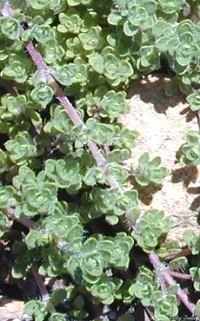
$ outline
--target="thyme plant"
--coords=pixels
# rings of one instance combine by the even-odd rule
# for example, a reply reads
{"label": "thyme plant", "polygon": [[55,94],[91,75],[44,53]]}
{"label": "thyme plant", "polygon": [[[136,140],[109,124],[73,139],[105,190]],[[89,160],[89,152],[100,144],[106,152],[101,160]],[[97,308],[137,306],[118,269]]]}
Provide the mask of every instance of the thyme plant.
{"label": "thyme plant", "polygon": [[[173,80],[186,95],[192,111],[199,112],[199,68],[200,28],[197,19],[200,9],[199,1],[131,0],[96,1],[92,0],[11,0],[1,2],[0,33],[0,89],[1,93],[0,124],[1,143],[0,150],[1,177],[0,196],[0,234],[4,251],[9,248],[13,260],[8,273],[15,280],[26,279],[31,275],[41,294],[29,297],[24,312],[37,321],[89,320],[94,321],[107,320],[128,321],[137,319],[138,312],[144,320],[168,321],[191,316],[197,320],[200,316],[200,303],[198,293],[200,289],[199,270],[200,237],[188,231],[185,235],[189,257],[187,262],[184,249],[179,249],[177,244],[165,244],[165,237],[173,223],[160,211],[153,209],[145,213],[140,212],[139,195],[136,189],[129,187],[130,174],[122,167],[122,162],[130,157],[131,150],[137,142],[137,133],[124,128],[116,121],[120,115],[127,112],[126,91],[129,85],[141,76],[160,69],[162,58],[166,60],[174,74]],[[169,174],[168,170],[160,165],[161,161],[159,157],[150,160],[150,156],[146,152],[139,160],[139,174],[135,179],[143,186],[153,183],[160,184],[163,177]],[[188,141],[183,147],[181,159],[182,164],[199,164],[199,133],[188,133]],[[62,280],[62,286],[46,288],[45,283],[48,278],[55,281]],[[175,266],[184,267],[185,272],[174,272],[172,259],[183,256],[182,261],[177,260]],[[191,282],[193,297],[188,297]],[[173,275],[178,276],[179,283],[174,281]],[[16,232],[19,237],[10,239]],[[183,284],[183,279],[188,279],[188,284]]]}

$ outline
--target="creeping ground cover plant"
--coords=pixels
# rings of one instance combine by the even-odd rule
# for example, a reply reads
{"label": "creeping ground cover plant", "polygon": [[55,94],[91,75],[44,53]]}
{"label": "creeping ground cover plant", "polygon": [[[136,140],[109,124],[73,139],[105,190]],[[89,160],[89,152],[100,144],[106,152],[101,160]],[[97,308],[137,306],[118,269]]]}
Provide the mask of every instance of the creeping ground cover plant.
{"label": "creeping ground cover plant", "polygon": [[[200,237],[189,230],[184,233],[185,248],[180,248],[179,244],[166,242],[166,235],[174,224],[163,211],[153,208],[145,212],[140,209],[140,197],[137,188],[130,187],[130,179],[133,175],[138,185],[146,187],[152,184],[160,185],[164,177],[171,174],[163,165],[159,155],[154,158],[146,152],[138,159],[138,167],[128,172],[122,163],[130,157],[132,148],[137,144],[138,133],[125,128],[117,122],[118,117],[129,110],[126,98],[127,89],[136,79],[162,68],[162,60],[166,61],[174,76],[166,88],[167,95],[176,87],[184,93],[192,111],[199,117],[200,103],[199,82],[200,28],[198,18],[200,11],[200,1],[188,0],[167,1],[163,0],[110,0],[106,1],[84,0],[6,0],[0,2],[0,174],[0,247],[2,255],[0,270],[0,286],[9,284],[18,288],[25,303],[24,311],[21,320],[50,321],[76,321],[80,320],[99,321],[117,321],[148,320],[163,321],[200,319]],[[189,132],[180,152],[180,163],[184,165],[198,165],[200,157],[200,131]]]}

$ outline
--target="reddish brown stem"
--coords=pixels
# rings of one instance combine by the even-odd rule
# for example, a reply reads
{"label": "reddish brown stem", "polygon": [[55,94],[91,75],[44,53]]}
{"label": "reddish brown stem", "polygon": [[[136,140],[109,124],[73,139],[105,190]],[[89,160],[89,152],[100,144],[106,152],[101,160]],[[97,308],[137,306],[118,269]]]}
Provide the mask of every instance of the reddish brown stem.
{"label": "reddish brown stem", "polygon": [[[160,275],[160,276],[168,286],[173,285],[177,284],[176,283],[171,276],[168,270],[167,269],[163,269],[162,271],[162,265],[158,257],[155,253],[150,253],[149,255],[149,259],[151,263],[155,270],[159,271]],[[179,299],[187,308],[193,315],[195,310],[195,305],[189,301],[189,299],[187,295],[183,290],[179,288],[177,292],[177,295]]]}
{"label": "reddish brown stem", "polygon": [[[44,282],[41,276],[38,272],[38,268],[36,264],[34,262],[32,266],[32,271],[36,282],[40,292],[41,296],[43,302],[48,303],[49,297],[49,295],[44,284]],[[50,313],[57,312],[52,304],[48,304],[48,308]]]}
{"label": "reddish brown stem", "polygon": [[191,275],[178,272],[174,271],[169,271],[170,275],[176,278],[178,278],[184,280],[192,280],[192,276]]}
{"label": "reddish brown stem", "polygon": [[27,218],[21,219],[17,219],[15,215],[14,209],[10,208],[5,208],[7,209],[3,210],[6,215],[10,218],[14,220],[16,220],[20,223],[27,227],[29,229],[34,229],[38,228],[38,225],[34,222]]}
{"label": "reddish brown stem", "polygon": [[[47,65],[44,61],[41,55],[34,46],[32,42],[29,42],[26,46],[27,51],[31,57],[38,69],[46,78],[47,83],[51,86],[55,93],[56,97],[65,109],[67,113],[74,125],[81,125],[83,128],[86,127],[82,120],[77,113],[68,99],[64,94],[62,90],[51,74],[51,71]],[[108,181],[111,186],[116,188],[121,191],[123,190],[114,177],[109,171],[109,166],[96,144],[92,142],[88,142],[87,145],[92,155],[95,160],[98,167],[102,168],[103,171],[106,172]]]}
{"label": "reddish brown stem", "polygon": [[163,258],[165,261],[169,261],[178,257],[187,256],[192,254],[190,253],[192,253],[190,248],[185,248],[183,249],[182,249],[179,251],[168,255]]}

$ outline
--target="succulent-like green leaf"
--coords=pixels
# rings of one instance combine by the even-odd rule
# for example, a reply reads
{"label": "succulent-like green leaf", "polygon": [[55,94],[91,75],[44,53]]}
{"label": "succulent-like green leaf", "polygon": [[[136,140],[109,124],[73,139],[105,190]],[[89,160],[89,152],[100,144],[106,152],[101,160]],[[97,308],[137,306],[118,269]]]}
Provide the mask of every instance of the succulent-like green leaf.
{"label": "succulent-like green leaf", "polygon": [[181,157],[180,159],[181,163],[185,164],[186,165],[192,164],[196,165],[200,164],[200,136],[199,132],[191,131],[189,131],[187,135],[187,141],[183,146],[181,152]]}
{"label": "succulent-like green leaf", "polygon": [[1,17],[0,20],[0,27],[1,33],[9,39],[14,40],[18,39],[19,37],[20,29],[20,25],[18,20],[12,17]]}
{"label": "succulent-like green leaf", "polygon": [[12,186],[0,186],[0,208],[2,209],[10,206],[14,206],[16,203],[14,195],[14,190]]}
{"label": "succulent-like green leaf", "polygon": [[53,97],[54,93],[53,89],[49,86],[47,85],[43,85],[41,84],[32,90],[31,95],[32,100],[39,104],[42,108],[43,109],[50,103]]}
{"label": "succulent-like green leaf", "polygon": [[80,17],[77,13],[70,12],[70,10],[65,13],[60,13],[59,16],[59,20],[61,24],[59,24],[57,28],[60,33],[67,33],[69,32],[74,34],[78,34],[80,32],[81,24],[82,26],[82,21]]}
{"label": "succulent-like green leaf", "polygon": [[150,182],[152,182],[156,184],[160,184],[163,178],[169,174],[169,170],[164,167],[160,166],[161,161],[160,157],[156,157],[150,161],[149,158],[150,160],[148,153],[144,153],[140,156],[139,161],[138,170],[138,174],[136,174],[135,178],[138,184],[143,185],[141,186],[146,186],[150,184]]}
{"label": "succulent-like green leaf", "polygon": [[187,100],[190,105],[190,109],[193,111],[196,111],[200,109],[200,92],[198,91],[196,92],[194,92],[187,97]]}
{"label": "succulent-like green leaf", "polygon": [[184,4],[184,0],[177,0],[176,2],[172,1],[167,1],[167,2],[164,0],[158,0],[158,2],[164,12],[168,14],[171,14],[177,11],[182,9]]}
{"label": "succulent-like green leaf", "polygon": [[102,276],[96,284],[92,285],[89,289],[90,290],[92,295],[98,299],[101,303],[109,305],[112,304],[115,298],[115,292],[118,291],[123,282],[121,279],[115,278],[109,278],[105,276]]}
{"label": "succulent-like green leaf", "polygon": [[1,72],[1,76],[4,78],[9,79],[11,79],[17,82],[18,83],[24,83],[27,79],[32,66],[29,60],[23,55],[17,55],[13,53],[9,57],[9,63],[5,66]]}
{"label": "succulent-like green leaf", "polygon": [[82,183],[82,180],[80,172],[80,163],[78,159],[69,158],[57,160],[50,159],[46,161],[45,166],[45,172],[47,177],[52,181],[59,187],[62,188],[66,188],[70,192],[74,192],[78,191],[81,187]]}
{"label": "succulent-like green leaf", "polygon": [[91,27],[89,31],[85,33],[81,33],[79,34],[79,38],[81,42],[83,47],[86,51],[90,51],[100,49],[102,45],[102,28],[99,26],[93,26],[95,27]]}
{"label": "succulent-like green leaf", "polygon": [[27,163],[28,163],[29,159],[37,155],[37,150],[36,146],[32,143],[31,138],[31,137],[28,132],[20,132],[14,137],[16,138],[8,140],[5,144],[9,156],[12,161],[17,164],[20,165]]}
{"label": "succulent-like green leaf", "polygon": [[44,25],[46,24],[42,25],[38,25],[34,26],[32,33],[32,35],[37,41],[38,42],[44,44],[51,40],[53,40],[55,37],[55,33],[53,29],[48,25]]}

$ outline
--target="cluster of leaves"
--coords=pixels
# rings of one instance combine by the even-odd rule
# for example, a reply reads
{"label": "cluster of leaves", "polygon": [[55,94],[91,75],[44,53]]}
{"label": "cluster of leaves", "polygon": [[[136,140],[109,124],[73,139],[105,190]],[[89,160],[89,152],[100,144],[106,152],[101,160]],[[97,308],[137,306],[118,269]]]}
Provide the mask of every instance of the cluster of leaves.
{"label": "cluster of leaves", "polygon": [[[34,317],[36,321],[42,321],[48,317],[50,321],[81,320],[94,317],[89,314],[88,301],[96,305],[109,306],[117,302],[127,305],[140,300],[143,306],[154,308],[156,321],[168,321],[177,316],[179,303],[176,299],[177,289],[169,287],[164,293],[157,274],[143,266],[137,272],[137,277],[133,279],[130,266],[134,264],[135,243],[145,253],[161,250],[161,243],[172,224],[160,210],[152,209],[141,216],[138,206],[139,198],[137,189],[131,189],[128,183],[129,173],[122,167],[122,162],[128,159],[136,142],[137,133],[124,128],[116,122],[117,117],[128,111],[125,90],[132,80],[160,68],[162,56],[167,60],[182,90],[186,91],[192,111],[199,111],[199,92],[194,88],[199,82],[199,68],[198,61],[200,44],[199,25],[189,19],[200,7],[195,1],[190,1],[188,19],[184,18],[185,1],[145,0],[115,0],[106,2],[89,0],[10,0],[12,17],[6,3],[0,18],[0,89],[1,93],[0,118],[0,133],[2,137],[0,148],[0,235],[6,245],[15,227],[13,219],[22,223],[31,219],[32,225],[28,231],[22,228],[19,239],[10,245],[10,251],[15,259],[11,270],[13,278],[25,278],[36,262],[40,274],[44,277],[68,279],[64,288],[52,292],[47,302],[30,300],[26,307],[26,312]],[[139,159],[138,169],[133,169],[137,183],[143,186],[161,183],[163,177],[169,174],[167,169],[160,166],[161,160],[158,156],[151,160],[149,154],[145,153]],[[82,124],[73,124],[62,106],[56,103],[56,92],[47,80],[50,73],[62,88],[65,95],[72,98]],[[188,141],[184,146],[181,161],[185,164],[199,164],[199,133],[188,133]],[[48,70],[38,70],[25,50],[28,41],[33,41],[48,66]],[[97,167],[88,149],[88,142],[94,142],[101,150],[107,164],[106,170],[102,170],[104,163]],[[194,235],[187,234],[186,238],[195,255],[199,253],[199,244]],[[199,270],[196,264],[189,271],[194,280],[194,290],[199,291]],[[109,185],[108,178],[110,171],[120,188]],[[131,314],[118,315],[118,321],[130,320]],[[133,232],[124,229],[125,214]],[[56,310],[60,303],[65,305],[66,315]]]}
{"label": "cluster of leaves", "polygon": [[141,217],[137,223],[135,235],[138,245],[142,247],[146,252],[151,252],[159,243],[160,238],[168,232],[172,226],[172,222],[167,218],[164,217],[164,213],[165,212],[154,209],[150,209],[152,210],[149,210]]}
{"label": "cluster of leaves", "polygon": [[167,168],[163,167],[160,166],[161,162],[161,158],[160,157],[156,157],[151,160],[150,159],[149,154],[145,152],[140,157],[138,161],[138,168],[135,169],[137,170],[132,169],[133,174],[135,170],[135,178],[138,184],[142,186],[147,186],[151,183],[159,184],[161,183],[163,178],[169,174],[169,170]]}
{"label": "cluster of leaves", "polygon": [[195,131],[191,131],[187,133],[187,142],[183,145],[182,150],[182,152],[180,160],[184,165],[191,165],[189,164],[198,165],[200,164],[200,132]]}

